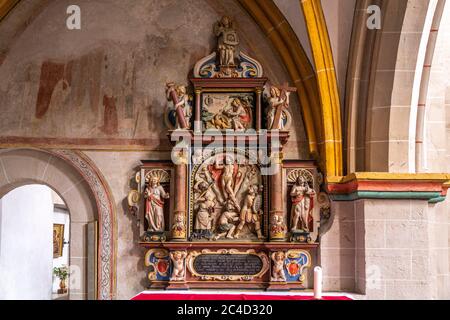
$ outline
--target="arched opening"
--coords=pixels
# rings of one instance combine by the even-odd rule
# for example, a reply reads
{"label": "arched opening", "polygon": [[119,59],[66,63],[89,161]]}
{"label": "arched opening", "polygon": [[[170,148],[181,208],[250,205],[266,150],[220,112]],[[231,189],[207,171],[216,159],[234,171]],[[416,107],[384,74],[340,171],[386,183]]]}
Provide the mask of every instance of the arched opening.
{"label": "arched opening", "polygon": [[[77,278],[81,274],[75,270],[70,270],[70,215],[65,203],[58,194],[46,185],[36,184],[29,184],[15,188],[0,199],[0,272],[4,278],[0,286],[0,299],[68,299],[71,282],[75,287],[81,282]],[[73,281],[69,281],[69,273],[73,274]]]}
{"label": "arched opening", "polygon": [[[114,219],[111,197],[102,179],[87,158],[80,153],[58,150],[50,152],[32,149],[12,149],[0,152],[0,198],[8,197],[9,193],[24,187],[28,188],[32,187],[49,188],[60,196],[59,214],[63,208],[70,212],[70,249],[67,254],[71,273],[70,286],[67,299],[111,299],[114,295]],[[14,238],[19,241],[28,235],[14,230]],[[52,232],[50,232],[50,249],[52,253]],[[28,201],[20,201],[21,205],[27,205]],[[15,239],[11,239],[4,243],[9,243]],[[28,263],[25,256],[23,262]],[[66,205],[61,207],[61,202]]]}

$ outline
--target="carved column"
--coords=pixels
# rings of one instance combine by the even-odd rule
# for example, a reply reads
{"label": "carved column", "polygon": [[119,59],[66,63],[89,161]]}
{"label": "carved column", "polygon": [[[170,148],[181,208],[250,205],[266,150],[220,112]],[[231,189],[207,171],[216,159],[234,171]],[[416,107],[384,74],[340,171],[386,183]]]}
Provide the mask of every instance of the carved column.
{"label": "carved column", "polygon": [[255,114],[256,121],[256,125],[255,127],[257,132],[258,131],[261,129],[261,121],[262,117],[261,110],[261,106],[262,92],[261,88],[257,88],[256,91],[256,116]]}
{"label": "carved column", "polygon": [[201,90],[200,88],[196,88],[195,91],[195,108],[194,127],[194,132],[197,133],[201,132],[202,131],[201,112]]}
{"label": "carved column", "polygon": [[186,201],[187,169],[187,161],[186,156],[183,152],[180,156],[177,164],[175,164],[174,184],[174,213],[172,218],[171,235],[171,240],[186,240],[186,234],[187,236],[186,227],[187,218],[186,205]]}
{"label": "carved column", "polygon": [[286,222],[284,219],[283,201],[283,197],[282,164],[282,152],[273,152],[271,162],[272,160],[272,166],[274,166],[274,173],[270,177],[270,210],[269,227],[270,241],[281,241],[285,240],[286,236]]}

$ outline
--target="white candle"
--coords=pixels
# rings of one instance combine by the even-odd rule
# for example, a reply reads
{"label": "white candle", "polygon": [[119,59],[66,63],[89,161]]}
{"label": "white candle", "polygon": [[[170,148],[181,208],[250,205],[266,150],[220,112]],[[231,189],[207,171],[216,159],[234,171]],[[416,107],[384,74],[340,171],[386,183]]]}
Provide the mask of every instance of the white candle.
{"label": "white candle", "polygon": [[321,299],[322,297],[322,269],[320,266],[316,266],[314,269],[314,298],[317,299]]}

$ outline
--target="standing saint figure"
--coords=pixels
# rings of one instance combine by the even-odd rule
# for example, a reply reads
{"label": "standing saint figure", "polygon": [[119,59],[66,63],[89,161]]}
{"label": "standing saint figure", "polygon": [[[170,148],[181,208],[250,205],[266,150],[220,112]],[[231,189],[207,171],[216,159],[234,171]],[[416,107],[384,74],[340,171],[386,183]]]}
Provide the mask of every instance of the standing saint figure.
{"label": "standing saint figure", "polygon": [[[269,105],[269,109],[267,115],[267,129],[284,129],[285,120],[287,116],[286,112],[289,112],[286,110],[289,106],[289,92],[283,91],[273,85],[270,89],[270,96],[268,100]],[[278,107],[279,109],[280,115],[278,120],[275,119]],[[275,120],[278,123],[274,123]]]}
{"label": "standing saint figure", "polygon": [[290,193],[292,203],[291,218],[291,231],[299,230],[303,230],[305,232],[311,232],[313,219],[312,212],[314,205],[314,200],[315,192],[309,185],[308,181],[301,176],[299,176]]}
{"label": "standing saint figure", "polygon": [[144,193],[144,198],[146,199],[145,212],[146,217],[149,226],[147,231],[162,232],[165,230],[164,221],[164,199],[169,199],[169,193],[166,193],[162,186],[161,186],[157,177],[151,177],[149,183],[146,187]]}
{"label": "standing saint figure", "polygon": [[223,16],[221,20],[215,23],[214,28],[214,33],[218,39],[219,66],[229,67],[229,66],[233,67],[236,65],[234,60],[236,47],[239,43],[239,39],[236,31],[234,27],[233,23],[229,17]]}

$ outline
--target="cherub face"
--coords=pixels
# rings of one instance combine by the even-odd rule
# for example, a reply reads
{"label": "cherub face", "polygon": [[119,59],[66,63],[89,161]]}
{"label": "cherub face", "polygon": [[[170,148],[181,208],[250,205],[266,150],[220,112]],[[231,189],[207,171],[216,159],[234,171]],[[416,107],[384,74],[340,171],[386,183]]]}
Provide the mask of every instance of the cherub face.
{"label": "cherub face", "polygon": [[278,261],[280,261],[284,259],[284,254],[282,252],[278,252],[277,254],[276,252],[275,259]]}

